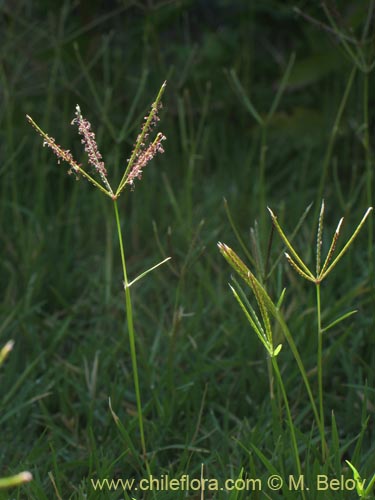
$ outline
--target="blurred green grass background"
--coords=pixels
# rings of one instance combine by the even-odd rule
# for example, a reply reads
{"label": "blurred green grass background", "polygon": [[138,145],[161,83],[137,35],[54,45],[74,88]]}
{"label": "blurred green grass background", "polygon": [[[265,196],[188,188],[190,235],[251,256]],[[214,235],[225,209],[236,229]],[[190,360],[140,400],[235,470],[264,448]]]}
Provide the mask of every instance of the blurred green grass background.
{"label": "blurred green grass background", "polygon": [[[150,164],[133,192],[127,191],[120,198],[130,279],[168,255],[173,260],[134,286],[135,318],[148,447],[155,471],[178,475],[186,470],[199,477],[202,461],[213,476],[238,476],[241,465],[255,472],[260,463],[237,443],[250,440],[281,460],[283,446],[273,450],[266,367],[261,347],[249,331],[228,290],[229,272],[216,249],[217,239],[238,246],[226,214],[223,199],[227,200],[233,219],[246,244],[252,246],[250,230],[258,220],[257,239],[265,254],[271,226],[265,205],[275,207],[290,233],[308,204],[314,202],[313,212],[319,209],[322,194],[327,202],[327,224],[333,232],[340,216],[345,215],[348,235],[367,207],[373,187],[364,144],[363,75],[357,70],[339,126],[321,193],[323,167],[332,128],[353,67],[336,35],[318,23],[328,23],[323,8],[310,2],[217,0],[34,2],[18,1],[1,3],[0,112],[0,248],[0,346],[12,337],[16,345],[0,376],[0,477],[24,469],[32,470],[35,480],[14,494],[14,498],[52,498],[57,489],[64,498],[107,498],[94,492],[86,479],[92,477],[141,475],[142,469],[131,450],[138,440],[128,346],[124,334],[121,271],[109,201],[95,194],[92,186],[68,176],[26,122],[26,113],[85,165],[80,141],[71,124],[77,102],[93,126],[110,177],[119,180],[144,116],[164,79],[168,81],[160,127],[166,136],[165,153]],[[344,443],[351,443],[361,427],[365,384],[374,387],[374,367],[372,241],[364,233],[338,273],[323,292],[332,302],[326,312],[328,320],[346,308],[357,307],[361,313],[328,339],[325,361],[327,408],[335,410]],[[269,284],[276,296],[287,285],[289,299],[287,313],[308,366],[314,367],[313,325],[309,323],[313,293],[281,264]],[[237,93],[233,73],[261,116],[266,116],[293,53],[296,58],[281,101],[268,125],[264,176],[259,175],[262,131]],[[369,2],[340,2],[336,20],[349,36],[359,33],[367,19]],[[298,373],[289,354],[285,354],[285,374],[299,425],[309,432],[309,423],[303,424],[305,402],[300,393]],[[374,118],[373,73],[369,74],[369,135],[373,144]],[[308,259],[314,251],[313,232],[303,228],[300,237]],[[120,436],[107,405],[109,397],[129,436]],[[362,460],[370,465],[374,458],[372,424]],[[367,394],[367,414],[373,414],[373,388]],[[159,498],[184,498],[181,493],[166,493]],[[273,241],[275,256],[281,251],[280,241]],[[120,492],[107,497],[122,498]],[[47,472],[52,471],[55,487]]]}

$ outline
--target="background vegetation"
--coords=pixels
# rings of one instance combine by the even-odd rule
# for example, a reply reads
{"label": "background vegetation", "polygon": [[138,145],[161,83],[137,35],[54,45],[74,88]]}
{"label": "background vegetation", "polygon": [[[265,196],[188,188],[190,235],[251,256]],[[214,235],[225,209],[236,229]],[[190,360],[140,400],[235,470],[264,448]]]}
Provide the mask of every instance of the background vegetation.
{"label": "background vegetation", "polygon": [[[12,498],[124,498],[124,492],[94,492],[89,477],[142,477],[134,393],[124,321],[121,268],[110,203],[85,182],[69,177],[25,121],[26,112],[84,164],[80,140],[70,125],[77,102],[93,125],[110,176],[119,180],[142,121],[163,80],[168,80],[160,128],[167,137],[165,153],[148,166],[133,192],[128,190],[120,198],[130,279],[168,255],[172,260],[133,287],[135,321],[147,445],[154,474],[200,476],[201,462],[210,478],[238,477],[242,468],[253,477],[266,477],[267,469],[251,446],[255,444],[274,465],[289,474],[291,463],[287,432],[282,427],[282,410],[271,403],[265,353],[227,288],[231,271],[217,250],[217,240],[226,242],[245,258],[226,214],[224,198],[239,233],[262,269],[272,225],[265,206],[272,206],[290,235],[309,204],[314,203],[295,240],[307,261],[313,261],[317,212],[324,196],[328,245],[339,218],[345,215],[344,238],[352,231],[373,199],[374,73],[357,58],[373,62],[372,2],[341,2],[323,7],[312,2],[216,0],[37,2],[18,1],[1,3],[0,210],[0,347],[12,338],[16,345],[0,372],[0,476],[30,469],[35,480],[11,493]],[[335,415],[339,437],[335,473],[352,457],[365,478],[373,474],[375,459],[373,443],[374,383],[374,261],[371,219],[342,264],[322,288],[324,321],[355,308],[360,312],[326,335],[324,347],[324,378],[327,437],[331,441],[331,410]],[[287,286],[284,314],[314,383],[315,356],[314,291],[280,259],[268,282],[268,292],[275,297]],[[278,358],[295,420],[305,472],[311,477],[321,469],[309,407],[293,357],[286,346]],[[263,127],[255,116],[265,119],[288,67],[289,77],[277,109]],[[282,250],[282,242],[274,236],[269,258],[272,265]],[[162,492],[156,498],[185,498],[186,492]],[[125,427],[116,427],[107,399]],[[344,39],[337,34],[327,16],[327,10]],[[349,57],[344,40],[358,58]],[[362,428],[362,445],[355,447]],[[335,498],[352,498],[341,491]],[[229,498],[222,491],[215,498]],[[232,498],[247,498],[243,492]]]}

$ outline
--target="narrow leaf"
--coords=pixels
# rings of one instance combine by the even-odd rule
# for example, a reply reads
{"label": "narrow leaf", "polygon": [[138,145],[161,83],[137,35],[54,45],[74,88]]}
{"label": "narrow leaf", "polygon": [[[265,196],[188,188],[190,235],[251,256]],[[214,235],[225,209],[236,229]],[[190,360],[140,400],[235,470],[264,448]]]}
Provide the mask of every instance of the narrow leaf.
{"label": "narrow leaf", "polygon": [[288,83],[290,76],[295,60],[295,53],[292,53],[289,59],[288,64],[282,78],[280,83],[276,94],[267,117],[267,120],[271,119],[273,115],[276,111],[283,94]]}
{"label": "narrow leaf", "polygon": [[272,346],[269,346],[268,342],[256,324],[239,296],[234,288],[230,285],[229,285],[233,293],[241,308],[245,314],[246,317],[254,331],[257,335],[259,339],[262,343],[270,355],[272,352]]}
{"label": "narrow leaf", "polygon": [[236,91],[240,99],[245,107],[261,127],[263,124],[263,120],[257,111],[249,98],[246,94],[245,90],[240,82],[234,69],[230,69],[229,73],[232,81],[234,85]]}
{"label": "narrow leaf", "polygon": [[167,257],[167,258],[155,265],[150,268],[142,273],[138,276],[132,281],[127,284],[128,287],[132,286],[135,283],[141,279],[149,273],[163,264],[171,259],[171,257]]}
{"label": "narrow leaf", "polygon": [[279,310],[280,310],[281,307],[285,296],[286,290],[286,288],[285,287],[282,291],[278,301],[276,305],[276,309]]}
{"label": "narrow leaf", "polygon": [[235,224],[227,201],[225,197],[224,200],[224,207],[228,220],[233,231],[244,253],[249,261],[252,265],[255,265],[255,262],[252,256],[248,250],[243,240],[240,235],[238,230]]}
{"label": "narrow leaf", "polygon": [[273,352],[273,357],[277,357],[281,350],[283,346],[281,345],[283,344],[279,344]]}
{"label": "narrow leaf", "polygon": [[233,276],[232,275],[232,280],[236,288],[236,290],[248,311],[251,316],[256,324],[259,330],[262,334],[265,340],[267,338],[263,327],[255,311],[247,297],[245,292],[243,289]]}
{"label": "narrow leaf", "polygon": [[349,465],[353,473],[353,478],[356,483],[356,490],[359,497],[362,497],[364,492],[362,486],[361,487],[362,480],[360,475],[356,468],[347,460],[344,461]]}
{"label": "narrow leaf", "polygon": [[346,313],[341,316],[332,322],[326,327],[322,329],[322,332],[325,332],[347,318],[353,315],[358,312],[357,310],[353,310],[351,311]]}

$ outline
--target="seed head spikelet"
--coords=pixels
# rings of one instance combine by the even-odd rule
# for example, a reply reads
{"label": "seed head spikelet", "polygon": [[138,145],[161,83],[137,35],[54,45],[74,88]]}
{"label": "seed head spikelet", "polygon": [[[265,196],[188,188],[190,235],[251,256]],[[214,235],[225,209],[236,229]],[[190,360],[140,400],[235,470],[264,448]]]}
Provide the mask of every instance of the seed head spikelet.
{"label": "seed head spikelet", "polygon": [[262,303],[268,308],[272,302],[265,291],[260,283],[254,275],[246,265],[236,253],[227,245],[221,242],[217,243],[220,252],[226,260],[230,265],[245,282],[254,291],[256,287],[256,293],[258,296],[258,298],[260,294],[262,298]]}
{"label": "seed head spikelet", "polygon": [[253,286],[252,285],[249,279],[249,275],[250,271],[246,265],[234,251],[224,243],[218,242],[218,247],[220,252],[227,261],[233,268],[249,286]]}
{"label": "seed head spikelet", "polygon": [[332,258],[336,247],[340,232],[341,226],[344,220],[343,216],[340,220],[336,229],[328,252],[324,263],[320,274],[323,275],[328,266],[328,265]]}
{"label": "seed head spikelet", "polygon": [[284,253],[284,254],[288,262],[293,269],[301,276],[310,281],[314,282],[316,281],[315,278],[312,277],[306,273],[301,269],[287,252]]}
{"label": "seed head spikelet", "polygon": [[323,231],[324,209],[324,200],[322,200],[321,208],[319,218],[317,234],[317,241],[316,262],[316,274],[319,275],[320,271],[321,262],[321,258],[322,236]]}
{"label": "seed head spikelet", "polygon": [[146,147],[140,148],[135,161],[126,179],[126,183],[133,187],[135,178],[141,180],[142,172],[146,166],[153,158],[157,153],[164,153],[162,143],[166,138],[162,133],[158,133],[154,141]]}
{"label": "seed head spikelet", "polygon": [[102,160],[102,156],[99,151],[95,137],[95,133],[91,129],[91,125],[89,121],[83,118],[79,105],[77,103],[76,108],[76,117],[72,120],[71,125],[76,124],[78,127],[78,132],[82,137],[81,143],[84,145],[85,152],[87,153],[89,162],[95,169],[99,174],[104,184],[109,192],[113,194],[111,187],[108,182],[107,177],[107,173],[104,162]]}
{"label": "seed head spikelet", "polygon": [[148,140],[151,130],[156,126],[159,120],[158,112],[162,107],[161,99],[166,86],[166,82],[164,82],[154,102],[151,107],[149,114],[144,117],[144,123],[138,136],[131,155],[127,162],[127,166],[116,192],[116,196],[118,197],[127,184],[134,188],[134,181],[136,178],[141,179],[142,171],[149,161],[154,157],[157,152],[162,153],[164,150],[161,143],[167,138],[159,132],[153,142],[149,143]]}

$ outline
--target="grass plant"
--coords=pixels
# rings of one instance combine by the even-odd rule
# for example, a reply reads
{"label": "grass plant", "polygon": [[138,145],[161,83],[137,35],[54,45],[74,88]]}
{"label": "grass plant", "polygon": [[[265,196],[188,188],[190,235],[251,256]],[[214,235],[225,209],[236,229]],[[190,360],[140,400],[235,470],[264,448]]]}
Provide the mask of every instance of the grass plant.
{"label": "grass plant", "polygon": [[[274,337],[268,312],[269,306],[272,302],[264,288],[250,271],[246,267],[239,257],[226,245],[219,243],[218,246],[221,253],[224,257],[246,282],[250,287],[254,295],[261,314],[262,322],[259,319],[254,309],[246,298],[246,294],[234,279],[235,287],[230,286],[233,293],[244,313],[249,323],[263,345],[271,359],[273,370],[278,384],[280,388],[285,406],[291,436],[292,446],[298,476],[302,475],[302,471],[295,431],[287,395],[278,364],[277,358],[282,348],[282,344],[274,345]],[[279,302],[275,309],[279,309],[282,301],[282,296]],[[305,498],[305,493],[302,491],[302,498]]]}
{"label": "grass plant", "polygon": [[348,241],[334,260],[333,257],[340,231],[341,226],[343,222],[343,217],[339,222],[331,242],[325,261],[322,266],[321,257],[322,238],[324,214],[324,201],[322,201],[318,225],[316,249],[316,273],[310,270],[296,251],[288,239],[280,226],[274,213],[269,209],[273,223],[276,229],[290,253],[285,253],[286,258],[290,264],[303,278],[314,283],[316,291],[317,336],[317,361],[318,383],[319,421],[318,423],[321,437],[322,453],[323,461],[327,456],[327,450],[324,432],[323,383],[322,347],[323,343],[323,333],[339,323],[357,311],[352,311],[341,316],[336,319],[323,329],[321,317],[322,316],[321,307],[321,283],[336,266],[351,245],[361,229],[373,207],[368,208],[361,221]]}
{"label": "grass plant", "polygon": [[158,113],[161,106],[161,100],[166,84],[164,82],[145,120],[117,189],[112,189],[111,185],[107,178],[107,172],[96,142],[95,135],[91,128],[91,124],[82,116],[80,106],[76,105],[76,116],[71,123],[78,125],[78,132],[83,137],[81,141],[87,154],[89,163],[95,170],[101,182],[99,182],[75,161],[69,150],[65,150],[55,143],[55,139],[47,135],[34,121],[31,117],[27,115],[27,120],[42,137],[44,146],[48,146],[55,153],[59,162],[64,160],[70,167],[69,173],[82,176],[92,183],[96,188],[113,200],[115,218],[121,258],[127,326],[137,407],[137,411],[142,457],[145,463],[147,472],[151,473],[147,456],[143,414],[137,359],[135,333],[133,318],[133,309],[130,288],[132,284],[169,259],[166,259],[144,272],[130,283],[128,278],[122,233],[117,200],[126,186],[133,187],[135,180],[141,178],[143,170],[156,154],[164,152],[162,145],[165,136],[159,132],[153,140],[149,142],[149,133],[159,120]]}
{"label": "grass plant", "polygon": [[[316,249],[316,262],[315,273],[307,266],[285,234],[272,210],[268,208],[273,224],[276,229],[289,253],[285,252],[285,257],[294,270],[301,276],[315,285],[316,293],[317,354],[317,364],[318,392],[316,405],[308,379],[307,372],[292,336],[283,319],[280,310],[285,294],[285,288],[276,304],[272,301],[265,288],[233,250],[223,243],[218,243],[219,251],[235,271],[245,282],[251,290],[255,298],[262,317],[263,325],[260,321],[245,292],[234,279],[235,286],[230,287],[250,325],[264,346],[271,360],[276,379],[281,390],[290,431],[292,447],[294,454],[298,475],[302,471],[297,442],[295,429],[285,388],[276,358],[280,353],[283,344],[274,345],[274,336],[269,317],[269,312],[278,321],[295,357],[307,390],[320,435],[321,447],[321,459],[323,464],[331,459],[326,439],[323,379],[323,334],[358,311],[354,310],[343,314],[323,328],[322,321],[321,298],[321,284],[338,264],[354,241],[372,210],[372,207],[368,208],[362,219],[346,243],[335,258],[333,258],[343,221],[341,218],[332,239],[328,252],[323,264],[322,259],[323,226],[325,205],[322,200],[318,225]],[[357,472],[357,490],[359,495],[367,495],[372,488],[372,482],[366,492],[359,485],[359,476]],[[304,498],[304,491],[300,492]]]}

